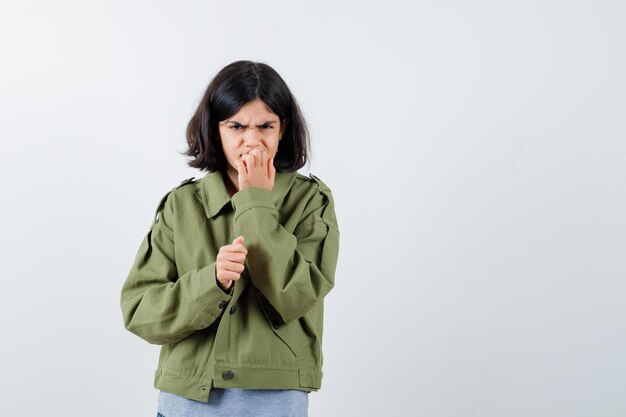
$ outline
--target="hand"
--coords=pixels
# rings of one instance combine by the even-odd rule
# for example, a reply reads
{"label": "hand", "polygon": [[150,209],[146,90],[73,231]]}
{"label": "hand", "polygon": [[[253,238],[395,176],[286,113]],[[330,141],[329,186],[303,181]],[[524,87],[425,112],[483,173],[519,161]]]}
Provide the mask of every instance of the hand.
{"label": "hand", "polygon": [[240,275],[244,268],[244,263],[248,250],[243,246],[244,238],[243,236],[239,236],[233,240],[232,244],[221,246],[218,254],[216,258],[216,277],[220,288],[226,291],[234,284],[234,282],[240,279]]}
{"label": "hand", "polygon": [[249,187],[261,187],[271,191],[273,190],[276,170],[274,166],[274,158],[269,156],[265,150],[254,149],[248,153],[242,156],[240,160],[235,160],[235,166],[238,172],[238,176],[239,190]]}

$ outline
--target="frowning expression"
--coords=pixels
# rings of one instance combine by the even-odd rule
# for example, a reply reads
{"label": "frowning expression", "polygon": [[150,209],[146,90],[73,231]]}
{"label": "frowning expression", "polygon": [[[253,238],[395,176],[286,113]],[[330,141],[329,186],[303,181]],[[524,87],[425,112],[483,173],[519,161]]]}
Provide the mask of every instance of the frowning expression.
{"label": "frowning expression", "polygon": [[241,156],[255,149],[268,152],[268,159],[275,156],[286,125],[280,119],[264,102],[257,98],[245,104],[233,115],[227,119],[219,122],[219,132],[223,151],[228,163],[227,170],[231,173],[237,173],[234,160],[241,160]]}

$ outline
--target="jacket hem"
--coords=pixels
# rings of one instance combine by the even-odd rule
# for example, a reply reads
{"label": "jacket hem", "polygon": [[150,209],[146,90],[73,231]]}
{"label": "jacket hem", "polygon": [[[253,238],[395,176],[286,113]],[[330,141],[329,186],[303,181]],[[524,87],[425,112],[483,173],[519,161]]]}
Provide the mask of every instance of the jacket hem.
{"label": "jacket hem", "polygon": [[309,392],[318,391],[321,387],[323,373],[320,368],[299,367],[291,369],[257,368],[243,367],[225,364],[215,364],[214,369],[215,378],[205,374],[201,375],[187,374],[177,370],[161,367],[156,370],[154,380],[154,388],[198,401],[209,402],[211,387],[225,388],[270,389],[295,389]]}

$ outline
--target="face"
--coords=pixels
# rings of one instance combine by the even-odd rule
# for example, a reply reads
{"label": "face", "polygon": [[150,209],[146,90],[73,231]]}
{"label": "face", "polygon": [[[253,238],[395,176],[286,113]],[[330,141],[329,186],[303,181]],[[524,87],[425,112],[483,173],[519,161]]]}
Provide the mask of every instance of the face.
{"label": "face", "polygon": [[286,125],[280,121],[278,115],[274,114],[264,102],[259,99],[255,99],[242,106],[239,111],[226,120],[219,122],[219,131],[223,150],[228,163],[227,168],[230,174],[237,173],[234,160],[240,160],[242,155],[246,154],[255,148],[268,153],[268,157],[274,157]]}

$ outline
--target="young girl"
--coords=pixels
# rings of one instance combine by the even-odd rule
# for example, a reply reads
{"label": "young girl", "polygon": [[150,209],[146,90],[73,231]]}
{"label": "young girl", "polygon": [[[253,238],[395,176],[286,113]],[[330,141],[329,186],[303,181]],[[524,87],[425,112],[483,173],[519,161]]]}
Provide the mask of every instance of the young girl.
{"label": "young girl", "polygon": [[322,346],[324,298],[333,287],[339,247],[339,233],[331,189],[315,175],[305,176],[297,172],[307,161],[309,140],[305,121],[293,96],[283,79],[269,65],[247,61],[237,61],[223,68],[211,82],[187,128],[189,165],[209,172],[199,179],[190,178],[168,192],[160,201],[150,228],[142,242],[121,292],[121,308],[126,329],[152,344],[162,345],[153,384],[159,391],[157,416],[169,417],[218,416],[308,416],[308,392],[321,389],[323,355]]}

